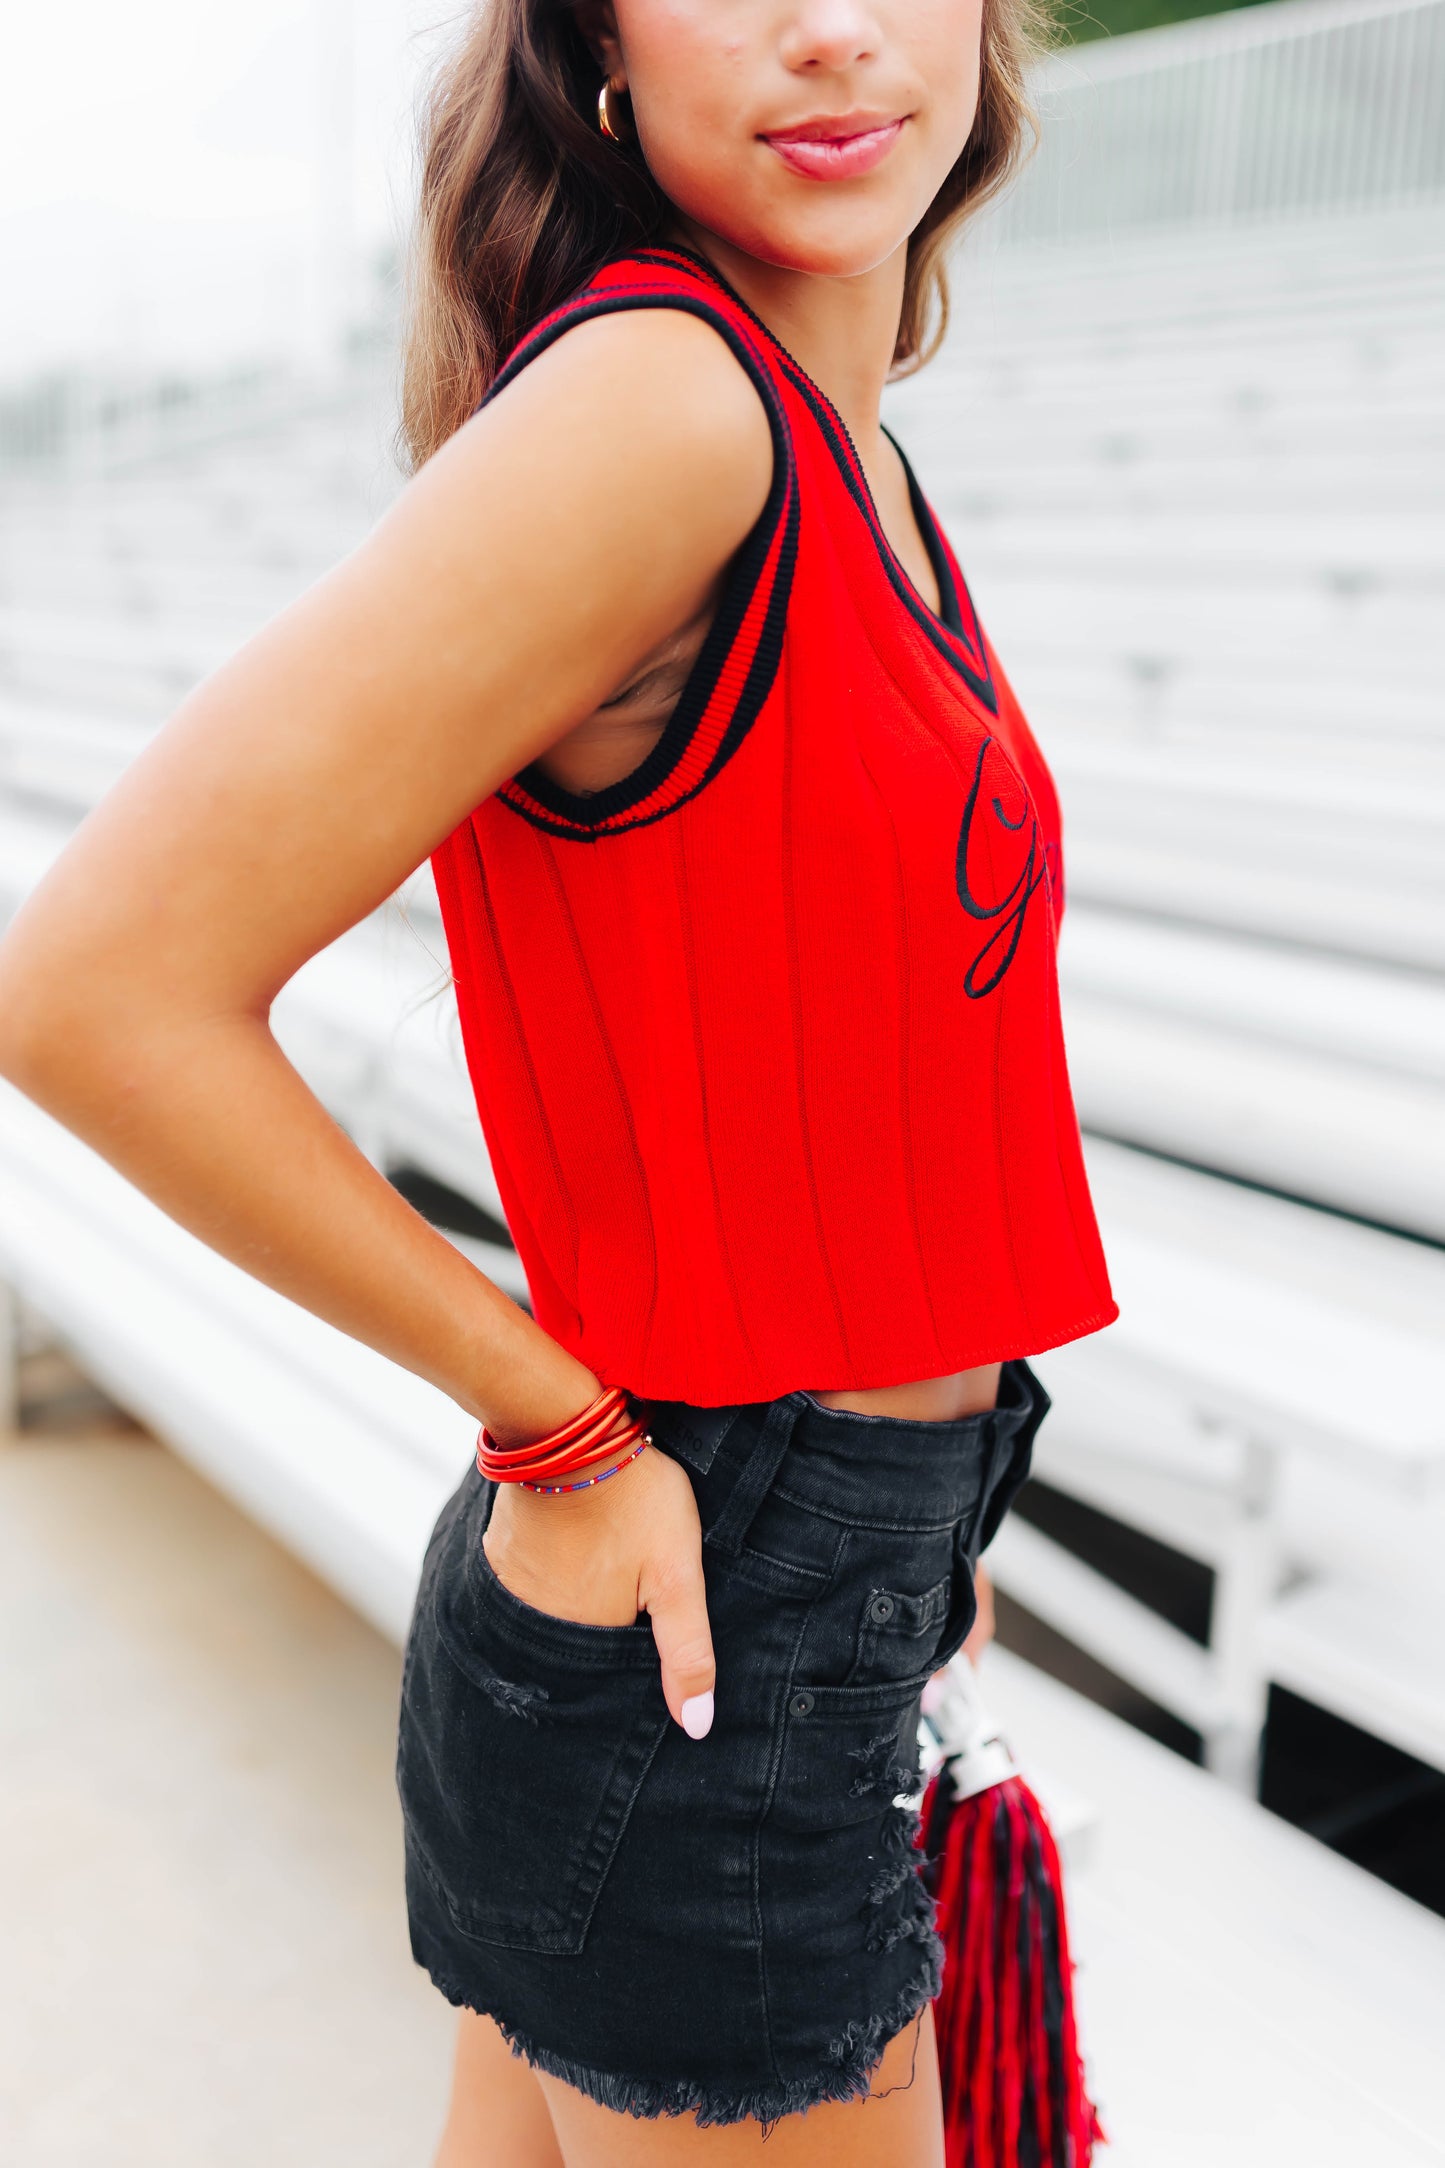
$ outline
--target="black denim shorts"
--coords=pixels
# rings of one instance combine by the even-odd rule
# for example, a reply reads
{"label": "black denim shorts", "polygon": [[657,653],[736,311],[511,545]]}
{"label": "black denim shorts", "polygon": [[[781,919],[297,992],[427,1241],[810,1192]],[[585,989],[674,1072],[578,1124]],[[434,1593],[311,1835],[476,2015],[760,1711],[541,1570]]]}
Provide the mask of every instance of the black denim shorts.
{"label": "black denim shorts", "polygon": [[715,1723],[703,1741],[688,1739],[666,1711],[650,1621],[600,1628],[541,1613],[500,1584],[481,1544],[496,1488],[471,1468],[440,1516],[427,1553],[404,1661],[397,1772],[405,1827],[407,1896],[413,1953],[450,2001],[492,2015],[518,2054],[609,2107],[645,2117],[692,2112],[700,2124],[763,2120],[863,2093],[888,2041],[939,1991],[942,1955],[916,1849],[920,1697],[926,1679],[958,1649],[975,1618],[974,1567],[1024,1478],[1048,1398],[1026,1362],[1005,1362],[996,1410],[954,1422],[913,1420],[830,1409],[800,1389],[768,1402],[717,1408],[638,1400],[656,1444],[688,1468],[699,1507],[717,1674]]}

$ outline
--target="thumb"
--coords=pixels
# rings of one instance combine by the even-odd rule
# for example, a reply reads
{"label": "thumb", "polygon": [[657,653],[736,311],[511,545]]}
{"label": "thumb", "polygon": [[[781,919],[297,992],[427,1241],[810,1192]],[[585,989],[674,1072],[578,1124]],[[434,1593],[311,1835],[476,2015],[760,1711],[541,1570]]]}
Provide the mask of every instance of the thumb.
{"label": "thumb", "polygon": [[655,1569],[639,1590],[642,1606],[649,1612],[660,1660],[663,1690],[670,1712],[691,1738],[700,1739],[709,1731],[713,1718],[716,1666],[707,1608],[702,1558],[695,1551]]}

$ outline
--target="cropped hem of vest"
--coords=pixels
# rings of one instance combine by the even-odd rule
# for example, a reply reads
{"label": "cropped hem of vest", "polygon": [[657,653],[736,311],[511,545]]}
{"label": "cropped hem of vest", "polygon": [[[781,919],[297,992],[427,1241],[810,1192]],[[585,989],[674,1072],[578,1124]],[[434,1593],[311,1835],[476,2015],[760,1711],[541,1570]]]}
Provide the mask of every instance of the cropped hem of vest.
{"label": "cropped hem of vest", "polygon": [[[562,1344],[606,1383],[622,1385],[639,1401],[687,1402],[698,1407],[723,1407],[771,1400],[795,1391],[862,1391],[899,1386],[993,1364],[1026,1359],[1101,1330],[1118,1319],[1120,1306],[1113,1300],[1080,1318],[996,1340],[967,1342],[940,1355],[933,1347],[842,1375],[812,1378],[800,1385],[798,1361],[785,1360],[774,1373],[740,1379],[735,1373],[702,1376],[685,1352],[670,1365],[657,1356],[645,1369],[640,1362],[631,1369],[608,1358],[612,1352],[589,1348],[585,1339]],[[919,1427],[937,1431],[942,1426],[938,1420],[925,1418]]]}
{"label": "cropped hem of vest", "polygon": [[495,399],[570,326],[619,309],[679,308],[713,325],[758,391],[775,458],[767,505],[725,574],[718,613],[657,745],[630,774],[589,797],[565,791],[533,762],[472,811],[432,855],[477,1111],[537,1321],[608,1383],[695,1402],[766,1398],[797,1384],[863,1391],[1041,1351],[1106,1324],[1117,1314],[1089,1192],[1062,1037],[1056,956],[1064,893],[1060,812],[1050,772],[977,614],[960,565],[905,457],[908,493],[939,583],[939,610],[928,606],[887,538],[855,445],[827,397],[712,265],[683,249],[650,248],[614,260],[519,343],[487,395]]}

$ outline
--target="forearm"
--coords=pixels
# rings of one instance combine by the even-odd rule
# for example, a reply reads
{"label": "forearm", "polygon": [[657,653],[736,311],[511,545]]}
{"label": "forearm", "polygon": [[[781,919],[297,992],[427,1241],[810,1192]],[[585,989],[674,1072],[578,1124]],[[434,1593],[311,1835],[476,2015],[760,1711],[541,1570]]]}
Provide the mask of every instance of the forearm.
{"label": "forearm", "polygon": [[283,1294],[441,1388],[507,1442],[522,1442],[565,1421],[599,1390],[597,1380],[405,1202],[348,1138],[292,1067],[261,1018],[224,1015],[71,1032],[57,1048],[11,1049],[5,1066],[16,1083],[199,1238]]}

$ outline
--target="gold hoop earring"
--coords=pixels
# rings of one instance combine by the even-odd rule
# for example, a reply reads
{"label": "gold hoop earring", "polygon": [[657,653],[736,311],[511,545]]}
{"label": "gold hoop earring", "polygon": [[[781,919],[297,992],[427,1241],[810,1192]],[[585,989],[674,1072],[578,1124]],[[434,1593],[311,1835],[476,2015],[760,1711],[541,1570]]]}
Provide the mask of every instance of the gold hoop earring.
{"label": "gold hoop earring", "polygon": [[610,77],[604,77],[598,99],[598,119],[601,133],[612,141],[620,144],[626,141],[626,136],[615,125],[611,108],[610,99],[613,88]]}

